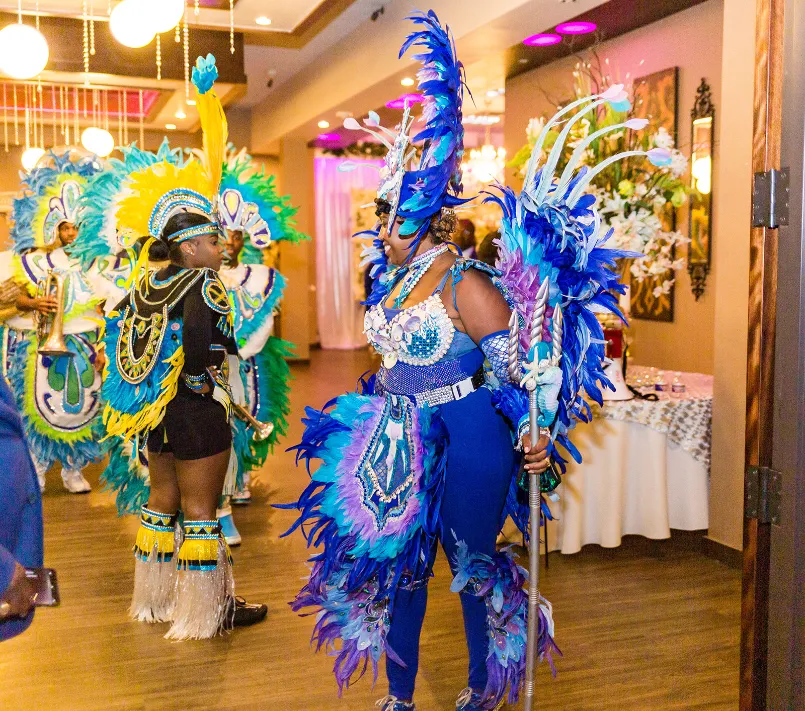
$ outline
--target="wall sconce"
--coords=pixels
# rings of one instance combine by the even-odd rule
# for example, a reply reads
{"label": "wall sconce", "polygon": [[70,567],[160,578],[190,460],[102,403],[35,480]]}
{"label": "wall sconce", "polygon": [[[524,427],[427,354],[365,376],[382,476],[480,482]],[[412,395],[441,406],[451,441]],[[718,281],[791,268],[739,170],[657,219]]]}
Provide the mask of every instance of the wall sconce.
{"label": "wall sconce", "polygon": [[713,163],[714,135],[714,117],[715,111],[711,98],[710,87],[703,77],[696,93],[696,99],[691,114],[692,121],[691,134],[691,190],[689,202],[689,237],[688,270],[691,279],[692,291],[697,301],[704,294],[706,279],[710,269],[712,247],[711,243],[712,227]]}

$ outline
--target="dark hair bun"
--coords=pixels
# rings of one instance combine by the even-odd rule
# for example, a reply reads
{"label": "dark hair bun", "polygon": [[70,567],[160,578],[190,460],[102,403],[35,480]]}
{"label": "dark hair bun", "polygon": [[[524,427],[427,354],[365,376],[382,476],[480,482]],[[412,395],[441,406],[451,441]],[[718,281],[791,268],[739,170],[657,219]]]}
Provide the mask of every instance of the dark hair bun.
{"label": "dark hair bun", "polygon": [[390,214],[391,210],[391,206],[389,202],[383,199],[379,198],[375,198],[374,202],[376,206],[375,213],[377,217]]}
{"label": "dark hair bun", "polygon": [[455,213],[452,209],[445,208],[431,217],[430,228],[429,232],[434,243],[440,243],[450,241],[457,225],[457,219]]}
{"label": "dark hair bun", "polygon": [[157,239],[151,243],[148,256],[149,260],[156,261],[166,261],[169,257],[169,245],[161,239]]}
{"label": "dark hair bun", "polygon": [[178,212],[169,218],[164,227],[160,238],[167,243],[172,235],[180,231],[188,228],[213,223],[208,217],[197,213],[187,212]]}

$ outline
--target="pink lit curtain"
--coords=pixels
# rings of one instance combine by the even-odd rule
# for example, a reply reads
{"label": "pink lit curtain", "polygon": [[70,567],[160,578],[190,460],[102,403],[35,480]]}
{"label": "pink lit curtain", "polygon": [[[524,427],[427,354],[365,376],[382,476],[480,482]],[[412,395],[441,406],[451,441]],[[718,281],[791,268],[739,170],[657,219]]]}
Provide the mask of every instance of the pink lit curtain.
{"label": "pink lit curtain", "polygon": [[375,189],[378,183],[378,171],[372,165],[382,165],[382,161],[355,160],[359,167],[350,172],[339,172],[338,167],[346,159],[330,157],[316,157],[315,162],[315,192],[316,278],[318,325],[321,347],[327,349],[354,349],[367,345],[362,332],[364,308],[355,299],[353,283],[358,277],[355,250],[351,235],[355,232],[353,214],[352,193],[354,189]]}

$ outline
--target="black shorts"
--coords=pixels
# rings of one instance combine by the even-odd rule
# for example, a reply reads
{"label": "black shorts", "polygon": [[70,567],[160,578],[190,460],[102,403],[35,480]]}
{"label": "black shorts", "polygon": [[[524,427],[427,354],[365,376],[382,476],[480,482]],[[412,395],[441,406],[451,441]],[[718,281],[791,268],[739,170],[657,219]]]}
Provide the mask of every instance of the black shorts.
{"label": "black shorts", "polygon": [[148,434],[148,451],[156,453],[172,453],[177,460],[196,460],[216,455],[230,448],[232,441],[231,429],[223,406],[208,395],[199,395],[187,392],[181,387],[176,396],[167,406],[164,418],[160,425]]}

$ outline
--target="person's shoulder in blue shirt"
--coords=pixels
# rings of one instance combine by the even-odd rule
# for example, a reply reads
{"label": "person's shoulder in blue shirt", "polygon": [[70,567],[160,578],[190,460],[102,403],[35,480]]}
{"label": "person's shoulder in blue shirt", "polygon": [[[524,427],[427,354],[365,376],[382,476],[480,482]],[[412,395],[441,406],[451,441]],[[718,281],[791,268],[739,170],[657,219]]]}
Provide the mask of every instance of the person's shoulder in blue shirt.
{"label": "person's shoulder in blue shirt", "polygon": [[[41,494],[25,438],[24,431],[13,396],[5,380],[0,376],[0,601],[11,584],[17,562],[24,567],[39,567],[43,565],[43,532]],[[31,623],[33,616],[32,612],[25,618],[0,621],[0,640],[8,639],[24,631]]]}

